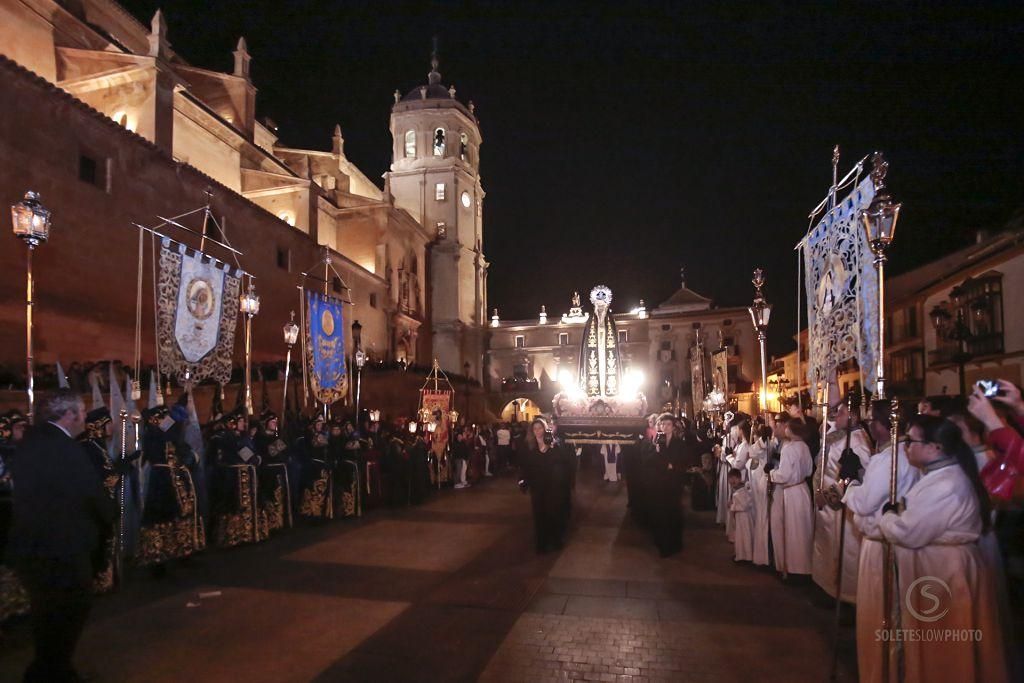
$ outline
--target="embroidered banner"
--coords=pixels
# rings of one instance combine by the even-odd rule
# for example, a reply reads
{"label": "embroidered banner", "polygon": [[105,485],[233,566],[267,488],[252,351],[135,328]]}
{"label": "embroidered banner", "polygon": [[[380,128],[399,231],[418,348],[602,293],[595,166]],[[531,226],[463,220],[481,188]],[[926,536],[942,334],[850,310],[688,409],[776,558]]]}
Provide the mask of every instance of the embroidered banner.
{"label": "embroidered banner", "polygon": [[728,368],[728,349],[722,349],[711,353],[711,363],[712,373],[711,382],[713,389],[721,392],[727,404],[731,396],[730,392]]}
{"label": "embroidered banner", "polygon": [[241,272],[200,252],[191,252],[182,244],[164,238],[161,243],[157,300],[158,312],[158,340],[161,367],[164,372],[175,375],[177,381],[184,384],[186,375],[193,384],[208,378],[226,385],[230,380],[238,307]]}
{"label": "embroidered banner", "polygon": [[444,453],[449,442],[451,401],[452,393],[448,391],[421,389],[421,407],[430,412],[437,424],[435,431],[432,435],[431,450],[440,458]]}
{"label": "embroidered banner", "polygon": [[696,344],[690,348],[691,393],[693,402],[692,413],[694,416],[702,410],[705,392],[704,351],[702,345]]}
{"label": "embroidered banner", "polygon": [[345,357],[343,304],[341,300],[311,291],[307,291],[306,340],[306,359],[313,395],[319,401],[325,403],[333,403],[347,394],[348,380]]}
{"label": "embroidered banner", "polygon": [[874,196],[873,182],[868,176],[819,221],[803,242],[809,338],[808,359],[808,379],[810,383],[823,382],[840,363],[856,358],[865,386],[874,387],[876,378],[877,334],[879,319],[877,300],[878,281],[869,244],[859,219],[861,212],[869,206]]}

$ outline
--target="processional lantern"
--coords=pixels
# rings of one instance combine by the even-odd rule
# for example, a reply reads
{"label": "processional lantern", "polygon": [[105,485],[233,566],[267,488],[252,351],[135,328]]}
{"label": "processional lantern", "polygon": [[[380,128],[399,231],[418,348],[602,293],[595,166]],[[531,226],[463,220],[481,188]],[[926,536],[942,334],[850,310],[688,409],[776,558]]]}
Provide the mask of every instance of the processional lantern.
{"label": "processional lantern", "polygon": [[283,326],[283,331],[284,341],[290,350],[298,340],[299,326],[294,321],[294,310],[291,313],[291,320]]}
{"label": "processional lantern", "polygon": [[257,315],[260,309],[260,297],[256,295],[254,283],[250,282],[247,291],[240,296],[240,312],[250,317]]}
{"label": "processional lantern", "polygon": [[44,243],[48,240],[51,223],[51,212],[41,203],[39,194],[34,191],[28,191],[22,200],[11,207],[13,228],[14,235],[27,243],[31,248]]}
{"label": "processional lantern", "polygon": [[884,181],[888,166],[888,162],[884,161],[881,152],[875,152],[872,157],[873,168],[871,174],[876,193],[870,205],[861,214],[861,220],[870,247],[876,258],[883,258],[885,251],[893,240],[901,206],[901,204],[894,201],[892,196],[885,187]]}

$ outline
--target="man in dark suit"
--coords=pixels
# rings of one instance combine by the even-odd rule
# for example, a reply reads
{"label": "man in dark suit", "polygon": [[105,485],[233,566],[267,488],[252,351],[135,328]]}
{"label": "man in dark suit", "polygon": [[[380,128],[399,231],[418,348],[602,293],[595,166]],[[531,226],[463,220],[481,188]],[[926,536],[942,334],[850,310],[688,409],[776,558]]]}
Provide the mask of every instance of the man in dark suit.
{"label": "man in dark suit", "polygon": [[114,516],[114,506],[86,452],[74,439],[84,428],[85,410],[81,398],[71,390],[61,388],[42,404],[41,416],[13,458],[12,477],[14,482],[13,519],[8,546],[8,558],[29,593],[35,655],[24,676],[26,682],[80,681],[72,666],[72,656],[90,610],[94,555]]}

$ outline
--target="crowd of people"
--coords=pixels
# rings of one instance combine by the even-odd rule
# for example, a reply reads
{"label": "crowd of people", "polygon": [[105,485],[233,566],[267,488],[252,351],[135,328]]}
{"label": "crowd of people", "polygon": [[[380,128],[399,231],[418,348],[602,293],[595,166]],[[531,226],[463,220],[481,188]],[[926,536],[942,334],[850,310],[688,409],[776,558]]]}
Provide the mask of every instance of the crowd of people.
{"label": "crowd of people", "polygon": [[[723,525],[736,562],[774,569],[786,584],[816,584],[830,599],[854,606],[860,681],[888,680],[919,681],[949,680],[981,682],[1015,680],[1022,670],[1013,649],[1013,611],[1024,605],[1024,543],[1021,504],[1024,499],[1024,405],[1019,387],[1000,379],[998,395],[986,396],[979,387],[966,399],[945,396],[922,399],[915,414],[879,399],[865,406],[863,422],[857,401],[832,399],[823,427],[795,402],[784,412],[758,417],[735,414],[713,438],[693,438],[703,462],[691,469],[692,503],[697,510],[713,505],[717,522]],[[894,613],[885,614],[886,582],[891,580]],[[890,503],[894,450],[896,454],[894,503]]]}
{"label": "crowd of people", "polygon": [[[525,437],[524,425],[454,425],[447,448],[436,450],[423,426],[402,417],[390,422],[361,421],[294,416],[283,425],[281,417],[269,410],[249,419],[241,409],[217,415],[201,428],[185,395],[172,406],[156,405],[140,413],[137,448],[120,447],[109,408],[101,406],[87,412],[77,391],[62,388],[45,397],[34,426],[17,410],[0,417],[0,605],[0,624],[29,613],[37,652],[25,680],[52,681],[76,680],[70,658],[95,595],[115,591],[133,566],[159,578],[209,547],[225,548],[262,542],[295,526],[357,516],[374,507],[400,507],[423,504],[439,487],[466,488],[486,477],[515,471]],[[537,492],[543,489],[542,472],[525,466]],[[133,424],[120,436],[135,444]]]}
{"label": "crowd of people", "polygon": [[[624,478],[628,508],[664,558],[683,551],[685,490],[693,510],[708,512],[723,527],[737,562],[776,571],[785,584],[816,585],[834,601],[854,605],[861,681],[883,680],[883,667],[901,667],[904,680],[1004,681],[1020,671],[1006,646],[1013,641],[1011,607],[1022,605],[1022,500],[1024,461],[1024,401],[1017,386],[1000,380],[998,395],[985,396],[979,388],[966,400],[931,396],[905,415],[885,400],[864,405],[832,395],[824,426],[798,401],[779,413],[690,419],[670,413],[652,415],[638,444],[577,447],[561,442],[556,426],[539,417],[528,423],[453,426],[441,451],[423,426],[405,419],[379,423],[294,416],[285,423],[269,410],[250,420],[241,409],[217,416],[201,429],[185,396],[172,406],[155,405],[142,413],[136,448],[116,452],[112,416],[104,406],[86,413],[77,392],[61,389],[48,397],[33,428],[17,410],[0,417],[0,540],[7,563],[0,565],[0,621],[31,609],[37,652],[26,680],[72,680],[70,656],[94,595],[116,590],[128,566],[144,567],[155,576],[210,546],[228,547],[261,542],[298,524],[358,516],[373,506],[398,507],[421,504],[442,485],[463,489],[495,475],[514,474],[530,497],[537,553],[561,550],[566,541],[579,460],[595,455],[603,461],[606,482]],[[953,643],[906,636],[932,627],[929,609],[945,609],[939,627],[959,635]],[[891,576],[897,615],[884,613],[886,578]],[[887,656],[891,640],[900,640],[899,658]],[[914,590],[922,582],[935,582],[943,591]],[[889,502],[895,449],[895,505]]]}

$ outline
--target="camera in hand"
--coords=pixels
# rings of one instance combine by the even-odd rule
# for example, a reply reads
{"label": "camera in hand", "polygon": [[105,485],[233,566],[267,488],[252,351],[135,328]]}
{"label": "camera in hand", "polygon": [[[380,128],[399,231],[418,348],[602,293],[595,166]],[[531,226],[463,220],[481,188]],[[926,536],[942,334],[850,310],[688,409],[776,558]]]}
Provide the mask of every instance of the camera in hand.
{"label": "camera in hand", "polygon": [[666,445],[667,441],[666,433],[664,431],[658,430],[655,437],[655,442],[654,440],[656,446],[662,446]]}
{"label": "camera in hand", "polygon": [[998,381],[982,379],[977,381],[976,385],[981,389],[985,397],[990,398],[1002,395],[1002,391],[999,385]]}

